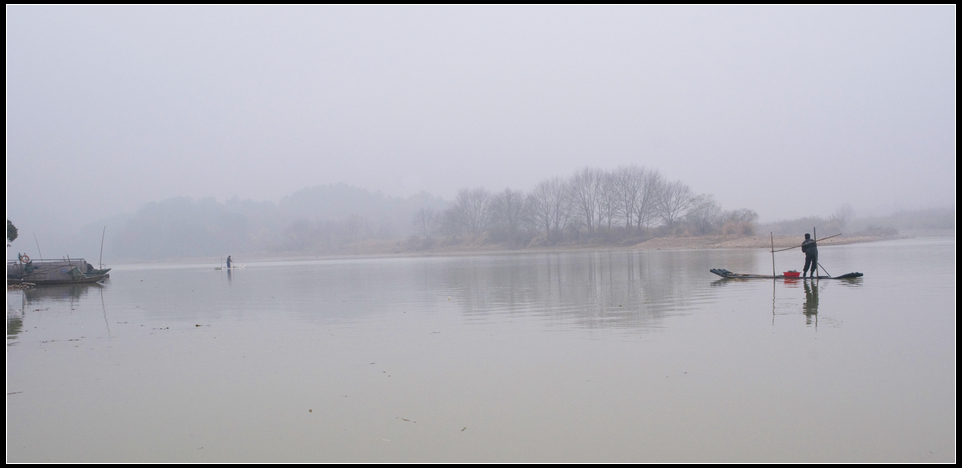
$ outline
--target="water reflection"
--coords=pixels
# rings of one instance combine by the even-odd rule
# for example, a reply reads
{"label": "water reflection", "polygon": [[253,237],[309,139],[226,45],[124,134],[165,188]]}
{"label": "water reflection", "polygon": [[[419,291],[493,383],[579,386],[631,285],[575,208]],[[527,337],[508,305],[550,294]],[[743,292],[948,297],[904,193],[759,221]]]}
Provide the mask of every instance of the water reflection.
{"label": "water reflection", "polygon": [[47,285],[23,290],[23,295],[26,304],[37,303],[44,301],[62,302],[75,303],[92,292],[96,292],[103,289],[104,286],[99,283],[92,283],[88,284],[79,284]]}
{"label": "water reflection", "polygon": [[[157,319],[195,321],[203,317],[246,317],[269,311],[276,317],[284,315],[314,322],[366,320],[373,316],[414,311],[452,310],[467,318],[469,323],[490,323],[503,317],[537,316],[547,320],[550,327],[611,328],[662,328],[667,317],[687,314],[692,310],[738,308],[738,304],[766,297],[764,281],[733,282],[725,279],[707,282],[709,268],[722,264],[744,271],[757,271],[760,257],[741,251],[591,251],[579,252],[420,258],[352,259],[253,264],[235,279],[231,270],[226,270],[226,283],[221,272],[203,268],[183,269],[182,265],[123,270],[124,277],[115,279],[108,296],[119,310],[136,309]],[[53,286],[25,291],[23,301],[33,303],[45,300],[75,304],[95,289],[103,294],[102,284]],[[817,291],[807,286],[804,302],[799,293],[790,308],[794,315],[800,306],[807,318],[814,319],[817,313]],[[778,290],[801,288],[801,282],[778,280]],[[96,304],[107,317],[106,304]],[[722,292],[718,286],[734,286]],[[860,278],[846,284],[859,285]]]}
{"label": "water reflection", "polygon": [[[14,340],[22,333],[27,314],[51,312],[56,316],[64,312],[101,310],[108,334],[110,330],[107,321],[107,313],[104,298],[104,290],[108,289],[101,283],[46,285],[20,290],[14,293],[8,292],[7,311],[6,319],[8,340]],[[16,342],[8,342],[9,345]]]}
{"label": "water reflection", "polygon": [[806,317],[806,324],[811,325],[814,320],[817,325],[818,301],[818,295],[819,291],[817,281],[804,280],[805,300],[803,304],[803,312]]}
{"label": "water reflection", "polygon": [[683,252],[606,251],[466,258],[444,263],[439,270],[422,269],[423,287],[454,291],[452,297],[465,315],[477,319],[503,314],[531,314],[561,319],[562,323],[587,327],[628,327],[649,326],[664,316],[685,311],[695,305],[709,301],[716,295],[703,283],[704,275],[714,261],[707,255],[696,256]]}
{"label": "water reflection", "polygon": [[23,328],[23,309],[10,309],[8,305],[6,320],[7,340],[14,340],[21,332]]}
{"label": "water reflection", "polygon": [[[120,310],[136,309],[157,319],[195,321],[203,317],[230,317],[253,316],[269,310],[274,317],[289,316],[314,322],[366,320],[373,316],[405,312],[451,310],[468,319],[468,323],[490,323],[504,317],[536,316],[547,320],[550,326],[589,328],[662,328],[665,318],[708,307],[718,309],[766,295],[753,289],[766,283],[748,282],[724,292],[715,287],[734,283],[724,280],[707,283],[710,268],[724,263],[744,271],[756,270],[757,258],[744,252],[614,251],[577,252],[423,258],[361,259],[253,264],[235,279],[231,270],[226,270],[226,282],[220,272],[202,268],[185,269],[180,265],[121,271],[125,274],[115,279],[107,297]],[[94,284],[38,288],[25,293],[26,302],[48,301],[75,303],[102,285]],[[106,304],[97,304],[106,318]]]}

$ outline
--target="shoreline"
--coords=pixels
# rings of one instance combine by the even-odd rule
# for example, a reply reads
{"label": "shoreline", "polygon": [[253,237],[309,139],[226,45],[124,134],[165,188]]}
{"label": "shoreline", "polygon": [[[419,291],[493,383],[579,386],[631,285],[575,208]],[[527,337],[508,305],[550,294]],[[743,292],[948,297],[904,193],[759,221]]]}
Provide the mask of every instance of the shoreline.
{"label": "shoreline", "polygon": [[[635,245],[632,249],[647,250],[692,250],[715,249],[774,249],[786,249],[794,247],[800,247],[804,239],[804,235],[784,235],[774,236],[754,235],[756,236],[732,237],[717,236],[683,237],[671,237],[651,239]],[[858,243],[875,242],[885,240],[905,238],[901,236],[888,237],[855,235],[857,236],[842,236],[817,241],[818,245],[823,246],[842,245]]]}
{"label": "shoreline", "polygon": [[[355,258],[420,257],[545,253],[555,253],[589,251],[675,250],[738,249],[762,249],[769,251],[772,247],[772,238],[768,236],[757,235],[753,236],[719,236],[663,237],[628,245],[606,244],[591,244],[509,247],[499,244],[476,245],[472,246],[460,244],[418,250],[406,248],[401,241],[370,241],[353,244],[345,247],[342,252],[330,253],[296,254],[292,253],[264,254],[249,254],[252,261],[263,260],[286,261]],[[912,237],[910,236],[842,236],[818,242],[819,245],[826,246],[873,242]],[[774,235],[774,249],[781,249],[799,247],[804,239],[802,235]]]}
{"label": "shoreline", "polygon": [[[764,235],[748,236],[727,236],[665,237],[650,239],[636,244],[577,244],[542,246],[508,247],[500,244],[475,245],[461,244],[449,245],[427,249],[411,249],[402,241],[364,241],[348,245],[337,252],[259,252],[241,253],[244,262],[271,262],[332,260],[358,258],[387,258],[455,256],[541,253],[557,253],[587,251],[679,250],[734,249],[762,249],[769,251],[772,247],[772,238]],[[125,259],[115,263],[130,265],[143,265],[176,263],[221,265],[223,257],[194,257],[151,260]],[[843,236],[817,242],[822,246],[841,245],[910,238],[915,236]],[[805,238],[801,235],[774,235],[775,250],[798,247]]]}

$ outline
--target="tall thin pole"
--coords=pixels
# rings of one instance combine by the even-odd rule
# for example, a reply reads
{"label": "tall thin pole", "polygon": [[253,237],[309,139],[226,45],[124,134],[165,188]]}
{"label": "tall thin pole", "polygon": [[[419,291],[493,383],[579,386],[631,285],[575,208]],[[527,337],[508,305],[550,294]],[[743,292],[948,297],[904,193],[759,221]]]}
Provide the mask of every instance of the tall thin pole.
{"label": "tall thin pole", "polygon": [[103,247],[105,234],[105,225],[103,230],[102,237],[102,242],[101,246],[99,268],[102,269],[103,269],[102,258]]}
{"label": "tall thin pole", "polygon": [[773,232],[770,232],[772,251],[773,273],[773,277],[776,276],[775,262],[774,257],[774,247],[773,236]]}
{"label": "tall thin pole", "polygon": [[[797,245],[777,250],[777,251],[774,252],[781,252],[783,251],[795,249],[801,246],[803,244],[799,244]],[[841,233],[839,234],[834,235],[821,239],[825,240],[836,237],[841,235]]]}
{"label": "tall thin pole", "polygon": [[40,260],[43,260],[42,253],[40,250],[39,244],[35,233],[34,232],[35,242],[36,243],[38,250],[38,252],[40,256]]}

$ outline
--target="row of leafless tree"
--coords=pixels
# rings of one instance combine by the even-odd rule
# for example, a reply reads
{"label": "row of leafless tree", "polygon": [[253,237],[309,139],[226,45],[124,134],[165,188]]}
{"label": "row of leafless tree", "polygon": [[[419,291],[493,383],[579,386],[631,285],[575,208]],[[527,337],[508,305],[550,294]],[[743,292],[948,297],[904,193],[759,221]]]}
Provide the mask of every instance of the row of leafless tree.
{"label": "row of leafless tree", "polygon": [[689,234],[704,235],[726,230],[749,234],[753,230],[758,214],[746,209],[724,213],[711,195],[697,195],[682,181],[667,181],[658,170],[628,165],[611,171],[585,167],[568,178],[557,177],[540,182],[528,193],[509,189],[496,193],[480,188],[459,190],[452,207],[440,212],[430,209],[421,209],[415,214],[413,222],[417,233],[423,237],[471,235],[475,236],[488,235],[493,241],[521,241],[541,234],[549,241],[559,240],[567,233],[591,236],[598,232],[610,233],[616,231],[629,235],[642,235],[655,226],[672,233],[682,229]]}

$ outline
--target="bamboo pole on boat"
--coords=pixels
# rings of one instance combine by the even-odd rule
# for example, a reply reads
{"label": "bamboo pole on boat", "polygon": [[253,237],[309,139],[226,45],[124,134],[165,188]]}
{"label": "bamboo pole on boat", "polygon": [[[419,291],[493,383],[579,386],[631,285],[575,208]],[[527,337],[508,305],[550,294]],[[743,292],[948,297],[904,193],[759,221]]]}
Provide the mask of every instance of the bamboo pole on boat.
{"label": "bamboo pole on boat", "polygon": [[102,237],[102,241],[100,255],[99,264],[99,268],[103,270],[102,258],[103,246],[104,242],[105,230],[105,225],[103,230]]}
{"label": "bamboo pole on boat", "polygon": [[773,271],[773,280],[776,275],[775,263],[774,256],[774,249],[773,232],[770,232],[770,235],[772,247],[772,251]]}
{"label": "bamboo pole on boat", "polygon": [[[774,253],[780,252],[797,248],[801,246],[801,244],[794,246],[777,250],[774,251]],[[822,239],[825,240],[840,236],[841,234],[842,233],[834,235]]]}
{"label": "bamboo pole on boat", "polygon": [[[821,270],[826,272],[826,274],[830,277],[834,276],[824,268],[818,261],[817,258],[817,254],[816,257],[816,264]],[[813,237],[814,235],[815,229],[813,226]]]}

